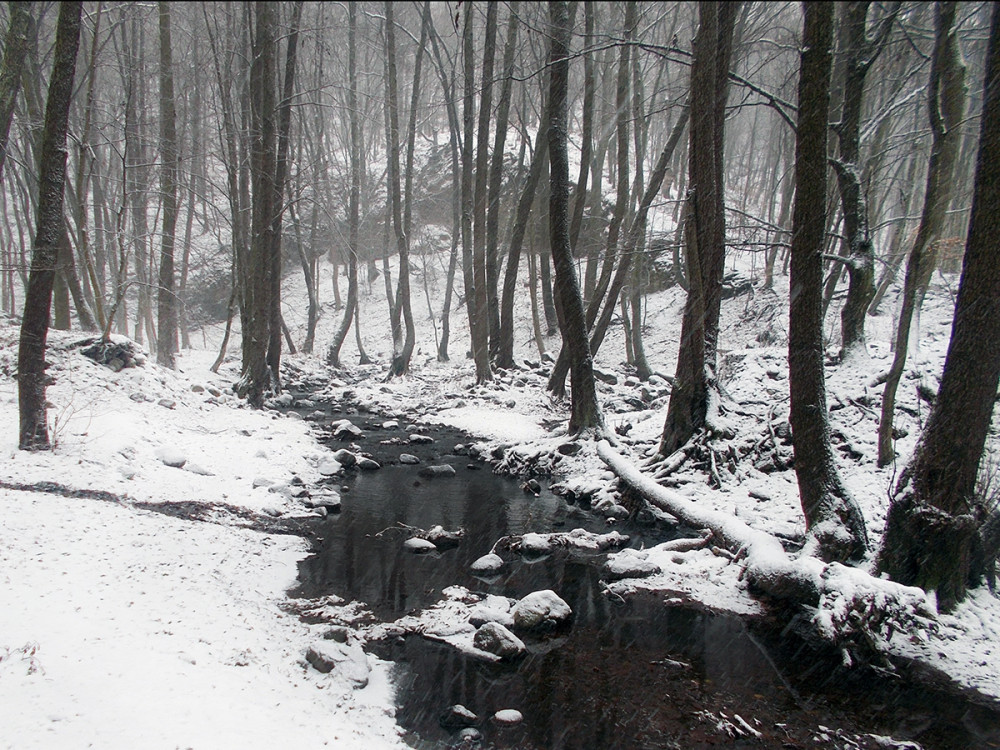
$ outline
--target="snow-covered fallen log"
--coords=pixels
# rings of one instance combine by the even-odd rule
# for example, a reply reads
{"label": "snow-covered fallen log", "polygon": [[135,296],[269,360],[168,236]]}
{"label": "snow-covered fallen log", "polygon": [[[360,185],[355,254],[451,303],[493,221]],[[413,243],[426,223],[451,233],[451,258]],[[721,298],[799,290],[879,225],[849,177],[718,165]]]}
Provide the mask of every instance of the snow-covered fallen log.
{"label": "snow-covered fallen log", "polygon": [[597,446],[598,455],[628,487],[652,505],[672,515],[689,527],[711,530],[715,540],[735,555],[744,565],[743,576],[758,590],[768,595],[816,608],[815,624],[822,636],[837,642],[854,641],[879,651],[886,651],[894,631],[933,627],[936,611],[932,599],[923,590],[874,577],[863,570],[834,563],[828,564],[804,553],[794,557],[786,552],[776,537],[752,527],[732,516],[707,508],[658,484],[612,448],[608,441],[600,441]]}
{"label": "snow-covered fallen log", "polygon": [[709,529],[721,544],[735,554],[744,558],[746,575],[750,583],[758,587],[767,594],[816,606],[819,602],[821,592],[824,562],[812,557],[793,559],[785,552],[779,540],[766,532],[760,531],[729,515],[706,508],[660,485],[645,475],[632,463],[616,452],[607,441],[600,441],[597,446],[598,454],[627,486],[654,506],[669,513],[688,526],[699,529]]}

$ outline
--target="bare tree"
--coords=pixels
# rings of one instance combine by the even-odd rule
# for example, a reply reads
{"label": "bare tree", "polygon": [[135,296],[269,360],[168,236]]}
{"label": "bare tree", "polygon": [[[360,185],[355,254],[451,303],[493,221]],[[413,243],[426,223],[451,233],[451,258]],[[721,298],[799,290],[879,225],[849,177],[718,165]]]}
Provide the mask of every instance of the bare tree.
{"label": "bare tree", "polygon": [[826,206],[826,163],[833,15],[833,2],[805,3],[795,160],[795,191],[790,269],[789,339],[788,343],[790,412],[799,493],[812,548],[819,556],[830,561],[861,557],[869,545],[861,511],[840,480],[830,442],[823,364],[822,295],[822,261],[826,216],[818,207]]}
{"label": "bare tree", "polygon": [[691,204],[691,223],[693,231],[689,234],[687,272],[690,287],[683,316],[679,354],[660,449],[662,456],[670,455],[705,427],[711,432],[725,431],[718,414],[719,394],[715,376],[722,281],[725,259],[725,229],[723,183],[723,154],[725,115],[734,27],[740,4],[701,2],[699,6],[699,27],[694,43],[694,55],[691,71],[690,177],[688,199]]}
{"label": "bare tree", "polygon": [[62,2],[59,8],[53,66],[50,81],[40,148],[37,222],[29,277],[23,312],[18,354],[19,446],[21,450],[47,450],[51,448],[47,424],[46,393],[47,380],[45,357],[53,286],[55,278],[59,244],[64,228],[63,206],[66,169],[66,143],[70,102],[72,94],[80,35],[82,2]]}
{"label": "bare tree", "polygon": [[948,611],[965,598],[969,580],[970,558],[979,520],[975,484],[1000,382],[1000,245],[996,240],[1000,233],[1000,14],[994,6],[990,28],[971,217],[950,342],[938,395],[909,465],[901,475],[890,504],[878,569],[897,581],[936,592],[939,610]]}
{"label": "bare tree", "polygon": [[177,197],[178,150],[176,127],[176,108],[174,96],[171,42],[170,4],[162,0],[158,4],[160,58],[160,139],[162,214],[161,240],[157,300],[157,363],[163,366],[173,369],[177,350],[178,316],[174,266],[174,250],[178,212]]}
{"label": "bare tree", "polygon": [[563,339],[569,355],[572,396],[569,430],[573,434],[588,430],[603,432],[603,419],[597,399],[591,352],[587,335],[585,313],[569,241],[569,172],[567,148],[567,107],[570,25],[567,2],[552,0],[549,4],[551,26],[549,124],[550,193],[549,206],[552,255],[556,274],[555,291],[559,298],[562,311],[561,322]]}

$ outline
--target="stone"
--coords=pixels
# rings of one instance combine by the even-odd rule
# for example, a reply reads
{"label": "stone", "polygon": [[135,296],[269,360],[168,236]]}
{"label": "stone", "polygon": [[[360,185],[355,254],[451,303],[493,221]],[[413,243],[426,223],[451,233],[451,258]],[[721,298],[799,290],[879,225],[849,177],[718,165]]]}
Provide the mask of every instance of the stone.
{"label": "stone", "polygon": [[367,471],[372,471],[380,469],[381,465],[376,461],[367,457],[358,457],[356,465],[360,470]]}
{"label": "stone", "polygon": [[520,542],[520,553],[527,555],[541,555],[550,553],[552,549],[552,544],[550,538],[546,535],[530,532],[523,535]]}
{"label": "stone", "polygon": [[329,427],[334,438],[342,440],[351,440],[363,437],[363,431],[348,420],[344,419],[332,423]]}
{"label": "stone", "polygon": [[528,494],[533,494],[537,496],[541,491],[541,485],[537,480],[532,478],[527,480],[522,487],[523,491]]}
{"label": "stone", "polygon": [[515,628],[522,630],[539,630],[550,629],[566,622],[572,614],[570,606],[551,590],[540,590],[527,595],[517,602],[512,612]]}
{"label": "stone", "polygon": [[326,491],[322,492],[318,492],[302,499],[305,507],[314,508],[323,508],[328,511],[333,510],[339,510],[341,505],[341,496],[337,493],[333,491]]}
{"label": "stone", "polygon": [[482,651],[496,655],[505,660],[511,660],[523,655],[527,651],[524,643],[505,626],[497,622],[486,622],[476,632],[473,639],[473,645]]}
{"label": "stone", "polygon": [[129,398],[133,401],[139,403],[143,403],[149,400],[144,394],[138,392],[130,394]]}
{"label": "stone", "polygon": [[382,423],[381,426],[382,429],[387,430],[398,429],[399,425],[398,421],[394,420],[387,420]]}
{"label": "stone", "polygon": [[408,437],[411,444],[430,444],[434,443],[434,439],[429,436],[420,434],[412,434]]}
{"label": "stone", "polygon": [[399,457],[400,463],[405,464],[412,465],[419,464],[420,462],[419,458],[411,454],[406,453],[402,453]]}
{"label": "stone", "polygon": [[274,481],[268,478],[264,477],[255,477],[252,482],[253,488],[265,487],[269,487],[273,485]]}
{"label": "stone", "polygon": [[356,464],[357,458],[352,452],[346,449],[340,449],[333,454],[333,458],[344,467],[350,467]]}
{"label": "stone", "polygon": [[293,406],[294,399],[291,394],[284,393],[267,400],[266,405],[270,408],[287,408]]}
{"label": "stone", "polygon": [[214,473],[208,469],[196,463],[187,463],[182,467],[186,470],[192,473],[203,476],[214,476]]}
{"label": "stone", "polygon": [[635,550],[625,550],[620,553],[610,556],[602,568],[601,573],[602,578],[607,581],[615,581],[627,578],[642,578],[661,573],[659,566],[645,558],[645,554]]}
{"label": "stone", "polygon": [[339,474],[342,470],[342,465],[337,460],[330,458],[322,461],[318,468],[319,473],[325,476],[331,476]]}
{"label": "stone", "polygon": [[341,643],[347,643],[349,634],[349,629],[343,626],[331,626],[323,635],[324,640],[332,640]]}
{"label": "stone", "polygon": [[523,716],[520,711],[513,709],[504,709],[496,712],[492,718],[495,723],[501,726],[514,726],[523,722]]}
{"label": "stone", "polygon": [[451,452],[455,455],[459,455],[460,456],[468,454],[468,450],[466,446],[462,444],[456,444]]}
{"label": "stone", "polygon": [[222,396],[222,391],[217,388],[211,386],[206,389],[210,395],[217,398]]}
{"label": "stone", "polygon": [[118,372],[125,367],[125,363],[122,359],[118,358],[111,358],[107,363],[107,367],[114,372]]}
{"label": "stone", "polygon": [[465,745],[475,745],[481,743],[483,736],[481,732],[474,727],[467,727],[459,731],[458,736],[459,740]]}
{"label": "stone", "polygon": [[441,525],[435,525],[424,533],[423,532],[422,537],[433,543],[440,550],[452,549],[459,546],[464,535],[464,530],[452,531],[445,530]]}
{"label": "stone", "polygon": [[368,685],[370,673],[367,657],[359,645],[347,643],[341,643],[331,639],[317,642],[309,647],[305,656],[307,662],[315,669],[323,674],[335,672],[342,677],[355,689],[362,689]]}
{"label": "stone", "polygon": [[472,563],[470,567],[471,572],[475,575],[485,574],[488,575],[497,573],[503,568],[504,562],[502,558],[494,553],[489,553],[479,558]]}
{"label": "stone", "polygon": [[437,550],[436,545],[431,541],[418,537],[411,537],[404,542],[404,548],[409,551],[418,554],[422,554]]}
{"label": "stone", "polygon": [[557,448],[557,450],[560,454],[568,456],[576,455],[582,448],[581,444],[577,442],[569,442],[561,444]]}
{"label": "stone", "polygon": [[175,448],[168,446],[162,446],[155,451],[155,457],[167,466],[174,468],[182,468],[187,462],[186,456]]}
{"label": "stone", "polygon": [[205,391],[205,387],[201,385],[196,383],[191,385],[190,390],[195,393],[201,393]]}
{"label": "stone", "polygon": [[609,385],[617,385],[619,379],[614,374],[601,370],[597,368],[593,368],[594,378]]}
{"label": "stone", "polygon": [[456,704],[451,706],[443,712],[439,718],[439,724],[446,729],[464,728],[471,727],[479,722],[479,717],[473,712],[461,704]]}
{"label": "stone", "polygon": [[418,471],[419,476],[427,478],[441,478],[454,477],[457,473],[453,466],[445,464],[439,465],[431,465],[423,467]]}

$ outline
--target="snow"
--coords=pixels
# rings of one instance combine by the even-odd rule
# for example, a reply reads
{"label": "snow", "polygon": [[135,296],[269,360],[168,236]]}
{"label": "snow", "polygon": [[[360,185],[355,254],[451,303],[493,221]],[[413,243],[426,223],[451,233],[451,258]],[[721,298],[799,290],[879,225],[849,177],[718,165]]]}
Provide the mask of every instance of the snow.
{"label": "snow", "polygon": [[[209,522],[186,521],[139,507],[139,503],[221,502],[258,512],[268,505],[289,516],[307,513],[288,497],[268,491],[260,477],[316,479],[320,449],[303,423],[241,408],[225,395],[221,400],[190,389],[194,383],[228,389],[225,379],[209,373],[210,352],[182,357],[178,373],[163,372],[151,364],[114,373],[64,346],[80,336],[53,334],[49,357],[56,380],[48,395],[60,418],[53,431],[57,446],[53,452],[27,453],[16,449],[16,383],[9,377],[0,378],[0,419],[9,427],[0,434],[1,480],[7,487],[53,481],[68,488],[113,493],[107,500],[0,488],[0,722],[3,747],[38,748],[94,746],[105,748],[243,747],[360,748],[400,746],[386,664],[367,656],[373,670],[367,687],[356,691],[345,675],[319,673],[304,662],[307,649],[322,638],[319,627],[304,624],[284,606],[308,544],[296,536],[258,533],[227,513]],[[16,331],[6,325],[0,333],[5,354],[16,344]],[[202,467],[171,468],[185,456]],[[173,410],[156,404],[166,396],[177,403]]]}
{"label": "snow", "polygon": [[[0,323],[0,483],[0,672],[0,747],[317,747],[401,747],[387,665],[368,655],[369,685],[356,690],[349,674],[320,673],[305,661],[308,650],[323,642],[324,626],[306,624],[288,609],[287,595],[308,545],[295,536],[255,532],[239,512],[289,518],[316,513],[291,495],[293,478],[309,485],[339,467],[306,421],[248,409],[231,394],[237,373],[238,341],[218,375],[210,372],[222,326],[191,337],[202,347],[183,352],[173,373],[146,362],[115,373],[88,360],[70,346],[82,335],[51,332],[48,358],[55,381],[48,391],[55,451],[39,453],[17,451],[16,327]],[[825,591],[818,622],[832,629],[850,620],[849,602],[874,601],[888,590],[869,575],[871,559],[858,571],[788,556],[779,541],[801,542],[805,534],[794,473],[782,462],[787,415],[787,279],[777,276],[775,293],[755,292],[723,303],[719,379],[725,392],[714,408],[727,434],[714,442],[721,484],[713,487],[691,458],[678,457],[674,471],[654,476],[646,460],[656,453],[669,388],[663,378],[643,385],[627,379],[621,326],[612,326],[595,363],[618,377],[618,385],[597,385],[609,428],[625,430],[613,448],[646,480],[753,542],[745,551],[758,570],[795,570]],[[592,439],[565,450],[568,406],[546,394],[544,371],[526,365],[484,385],[475,385],[463,310],[452,311],[452,363],[436,362],[433,324],[413,296],[418,344],[410,375],[385,383],[385,364],[391,351],[387,310],[378,283],[361,291],[362,340],[377,365],[350,366],[333,377],[322,365],[322,352],[285,359],[326,384],[321,398],[355,401],[387,423],[448,425],[468,432],[475,453],[503,449],[506,469],[548,471],[569,492],[591,495],[593,507],[613,512],[621,496]],[[947,283],[934,283],[922,313],[920,342],[899,391],[897,465],[877,468],[875,439],[881,388],[874,380],[889,364],[893,296],[883,302],[883,315],[868,318],[869,356],[827,367],[831,425],[842,478],[864,512],[875,549],[880,541],[889,491],[912,451],[927,411],[914,386],[939,374],[948,340],[951,303]],[[978,588],[950,615],[934,615],[914,590],[904,627],[876,632],[887,652],[933,666],[961,685],[1000,699],[1000,599]],[[709,544],[667,545],[621,552],[620,569],[641,563],[660,572],[610,583],[612,596],[642,588],[661,592],[665,601],[754,617],[765,609],[747,590],[743,559],[731,560]],[[509,623],[514,602],[451,587],[436,606],[387,626],[351,626],[353,639],[414,628],[489,661],[474,645],[475,620]],[[645,349],[654,372],[673,373],[684,295],[673,287],[647,297]],[[304,332],[305,307],[301,279],[291,275],[285,282],[284,315],[297,342]],[[515,359],[537,361],[525,299],[517,304]],[[150,508],[202,503],[207,522],[181,520]],[[312,603],[312,612],[333,611],[363,615],[363,605],[333,600]],[[317,342],[327,342],[341,315],[325,302]],[[67,497],[34,485],[47,482],[111,496]],[[444,278],[430,273],[429,292],[439,314]],[[352,333],[341,352],[343,362],[357,361]],[[331,284],[331,266],[320,263],[320,288]],[[757,337],[766,323],[773,338],[762,344]],[[545,344],[555,354],[559,340],[550,337]],[[295,404],[305,416],[316,404]]]}

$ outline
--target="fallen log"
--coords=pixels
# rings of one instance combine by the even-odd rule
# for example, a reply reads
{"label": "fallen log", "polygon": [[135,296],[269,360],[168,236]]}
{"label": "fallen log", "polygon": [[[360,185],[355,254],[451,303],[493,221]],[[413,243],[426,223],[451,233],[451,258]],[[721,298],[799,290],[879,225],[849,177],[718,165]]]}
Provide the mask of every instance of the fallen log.
{"label": "fallen log", "polygon": [[689,527],[708,530],[713,534],[713,542],[729,550],[744,566],[743,574],[748,582],[759,591],[769,596],[815,608],[815,623],[823,636],[835,642],[862,641],[872,649],[885,651],[893,632],[911,626],[926,627],[937,617],[933,598],[921,589],[874,577],[865,571],[835,563],[827,563],[807,554],[789,555],[775,536],[753,528],[733,516],[707,508],[658,484],[615,450],[607,440],[597,442],[597,453],[626,486],[651,505],[670,514]]}

